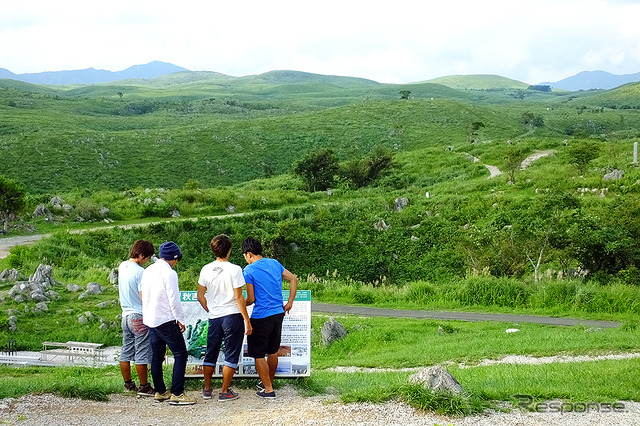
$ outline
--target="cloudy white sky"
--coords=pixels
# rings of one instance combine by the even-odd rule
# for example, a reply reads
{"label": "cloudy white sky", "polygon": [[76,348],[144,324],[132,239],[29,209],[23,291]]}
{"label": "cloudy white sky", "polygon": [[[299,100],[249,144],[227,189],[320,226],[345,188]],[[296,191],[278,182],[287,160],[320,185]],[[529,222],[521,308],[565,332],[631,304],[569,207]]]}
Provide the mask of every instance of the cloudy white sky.
{"label": "cloudy white sky", "polygon": [[497,74],[532,84],[558,80],[586,70],[602,70],[617,74],[640,73],[640,0],[447,0],[443,1],[403,0],[379,2],[368,0],[332,0],[314,1],[288,0],[187,0],[168,2],[153,0],[111,0],[107,2],[80,0],[23,0],[3,4],[0,13],[0,67],[18,74],[34,72],[92,68],[116,71],[155,60],[165,61],[193,70],[205,70],[240,76],[285,69],[325,74],[361,77],[387,83],[408,83],[454,74]]}

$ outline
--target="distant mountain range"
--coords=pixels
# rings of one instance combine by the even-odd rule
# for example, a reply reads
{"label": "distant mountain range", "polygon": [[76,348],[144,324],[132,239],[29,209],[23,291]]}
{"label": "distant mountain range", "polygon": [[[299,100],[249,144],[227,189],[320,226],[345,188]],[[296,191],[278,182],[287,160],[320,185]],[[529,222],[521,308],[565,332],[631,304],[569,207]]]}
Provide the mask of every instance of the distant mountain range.
{"label": "distant mountain range", "polygon": [[51,71],[36,73],[15,74],[8,70],[0,67],[0,78],[7,79],[12,79],[29,83],[38,84],[58,85],[73,84],[90,84],[117,81],[127,79],[150,79],[181,71],[190,71],[186,69],[169,63],[158,61],[154,61],[147,64],[141,65],[134,65],[122,71],[115,72],[91,68],[80,70],[56,71]]}
{"label": "distant mountain range", "polygon": [[585,71],[556,82],[549,82],[541,83],[541,85],[548,85],[555,89],[561,89],[573,91],[583,90],[598,89],[610,90],[625,84],[640,81],[640,72],[633,74],[617,75],[602,71]]}
{"label": "distant mountain range", "polygon": [[[34,84],[60,85],[73,84],[89,84],[110,82],[127,79],[150,79],[178,72],[190,70],[173,64],[159,61],[155,61],[142,65],[134,65],[122,71],[115,72],[91,68],[82,70],[52,71],[32,73],[15,74],[5,68],[0,68],[0,79],[11,79]],[[585,71],[556,82],[544,82],[539,85],[547,85],[553,88],[572,91],[598,89],[608,90],[628,83],[640,81],[640,73],[621,75],[617,75],[602,71]],[[456,76],[439,77],[444,81],[431,80],[428,82],[438,82],[447,86],[446,80]]]}

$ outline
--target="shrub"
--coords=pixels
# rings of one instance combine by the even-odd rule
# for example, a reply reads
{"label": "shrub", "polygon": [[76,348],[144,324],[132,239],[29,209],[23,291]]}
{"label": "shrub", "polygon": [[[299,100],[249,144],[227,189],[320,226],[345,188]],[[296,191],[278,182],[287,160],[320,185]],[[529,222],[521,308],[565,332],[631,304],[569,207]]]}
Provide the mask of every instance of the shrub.
{"label": "shrub", "polygon": [[527,304],[531,291],[527,289],[524,284],[513,279],[501,278],[469,278],[463,285],[456,297],[461,304],[467,306],[479,305],[484,306],[517,307],[523,307]]}

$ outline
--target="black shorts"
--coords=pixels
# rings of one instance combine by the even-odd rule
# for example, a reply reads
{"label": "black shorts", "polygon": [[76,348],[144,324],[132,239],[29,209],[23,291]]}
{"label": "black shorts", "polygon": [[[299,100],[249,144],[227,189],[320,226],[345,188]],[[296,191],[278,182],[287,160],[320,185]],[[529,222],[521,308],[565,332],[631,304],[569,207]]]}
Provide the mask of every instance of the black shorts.
{"label": "black shorts", "polygon": [[263,358],[267,355],[277,353],[280,347],[282,325],[284,317],[284,312],[267,317],[258,319],[251,318],[250,321],[253,329],[252,334],[247,336],[248,350],[248,356],[255,358]]}

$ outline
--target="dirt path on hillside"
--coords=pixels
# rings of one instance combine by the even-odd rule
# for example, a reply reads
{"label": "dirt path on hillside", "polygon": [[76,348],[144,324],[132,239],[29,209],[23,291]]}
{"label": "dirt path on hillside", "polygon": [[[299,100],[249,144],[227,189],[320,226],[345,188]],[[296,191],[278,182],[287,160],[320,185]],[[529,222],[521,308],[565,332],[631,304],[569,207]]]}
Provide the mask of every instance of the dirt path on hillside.
{"label": "dirt path on hillside", "polygon": [[[120,225],[110,225],[98,226],[89,228],[69,230],[70,233],[80,233],[100,230],[117,228],[128,229],[150,225],[165,223],[171,221],[196,221],[200,219],[219,219],[246,215],[248,213],[229,213],[231,214],[209,216],[198,218],[172,218],[161,221],[145,222]],[[21,245],[31,245],[42,239],[49,237],[53,234],[50,233],[43,234],[37,234],[0,238],[0,259],[6,258],[13,247]]]}
{"label": "dirt path on hillside", "polygon": [[521,170],[524,170],[530,166],[532,162],[533,162],[541,158],[555,154],[555,151],[551,150],[546,150],[542,151],[539,151],[531,155],[530,155],[521,162],[521,167],[520,165]]}
{"label": "dirt path on hillside", "polygon": [[[529,167],[531,163],[541,158],[555,154],[555,151],[551,150],[546,150],[544,151],[539,151],[535,153],[530,155],[521,162],[520,169],[524,170]],[[485,167],[489,170],[490,174],[489,178],[493,178],[502,174],[503,173],[498,167],[490,165],[485,164]],[[470,157],[476,162],[480,160],[475,157]]]}

